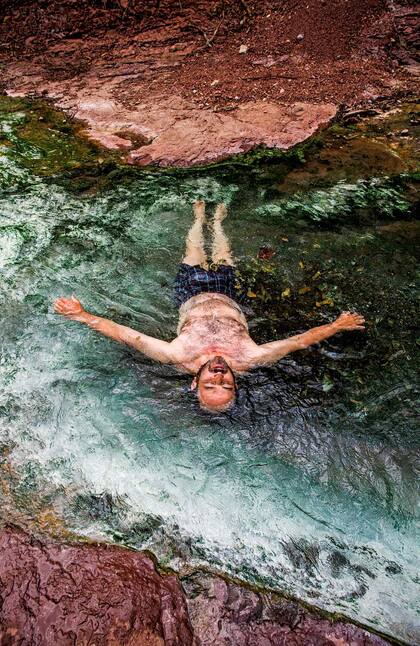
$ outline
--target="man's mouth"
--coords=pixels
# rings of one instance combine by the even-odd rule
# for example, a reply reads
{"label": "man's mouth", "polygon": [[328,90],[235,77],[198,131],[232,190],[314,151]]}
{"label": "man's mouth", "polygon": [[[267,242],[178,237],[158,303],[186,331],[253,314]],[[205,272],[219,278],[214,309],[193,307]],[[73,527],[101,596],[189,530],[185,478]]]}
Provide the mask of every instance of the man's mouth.
{"label": "man's mouth", "polygon": [[224,374],[227,373],[229,368],[225,360],[221,357],[216,357],[210,362],[209,369],[210,371],[214,373],[220,373]]}

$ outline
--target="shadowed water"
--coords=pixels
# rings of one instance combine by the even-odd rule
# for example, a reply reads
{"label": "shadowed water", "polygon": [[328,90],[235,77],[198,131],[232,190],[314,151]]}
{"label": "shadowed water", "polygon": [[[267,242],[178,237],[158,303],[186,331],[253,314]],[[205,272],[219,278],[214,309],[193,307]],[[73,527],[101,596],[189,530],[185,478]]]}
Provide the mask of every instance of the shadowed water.
{"label": "shadowed water", "polygon": [[[93,194],[76,195],[55,181],[34,176],[21,159],[40,153],[15,142],[2,147],[0,163],[0,256],[1,280],[0,439],[3,450],[3,514],[31,528],[48,529],[48,519],[77,534],[152,550],[161,562],[181,571],[186,564],[202,565],[287,593],[330,611],[339,612],[414,644],[418,638],[419,565],[416,548],[418,445],[415,421],[414,255],[413,222],[398,220],[410,214],[402,182],[396,190],[384,179],[363,179],[289,193],[279,193],[272,178],[275,168],[240,176],[237,171],[177,176],[145,173]],[[177,312],[172,302],[172,284],[191,218],[191,202],[198,197],[208,200],[210,212],[218,200],[227,202],[230,214],[225,226],[245,274],[258,295],[263,274],[269,276],[270,295],[256,300],[250,330],[260,343],[332,319],[339,309],[358,308],[368,316],[367,339],[351,333],[241,378],[238,403],[233,413],[212,417],[199,410],[194,396],[188,392],[189,379],[52,313],[51,303],[57,296],[75,293],[87,309],[155,336],[170,340],[176,331]],[[22,115],[3,115],[3,131],[12,143],[14,128]],[[269,244],[276,252],[273,263],[254,260],[260,247]],[[324,284],[309,282],[320,272]]]}

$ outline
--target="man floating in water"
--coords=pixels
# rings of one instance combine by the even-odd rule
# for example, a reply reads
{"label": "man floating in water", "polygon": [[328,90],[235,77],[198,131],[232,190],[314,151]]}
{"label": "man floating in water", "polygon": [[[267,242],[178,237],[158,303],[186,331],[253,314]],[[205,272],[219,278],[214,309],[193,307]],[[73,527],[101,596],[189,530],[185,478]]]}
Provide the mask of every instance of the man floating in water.
{"label": "man floating in water", "polygon": [[364,330],[364,318],[357,313],[343,312],[335,321],[289,338],[258,345],[250,338],[246,318],[241,308],[242,294],[237,282],[230,245],[222,227],[222,222],[228,213],[224,204],[217,205],[213,221],[212,267],[216,269],[209,269],[204,249],[203,230],[205,219],[205,202],[197,201],[193,205],[195,220],[187,235],[185,256],[179,268],[175,284],[176,301],[180,305],[179,314],[178,335],[171,343],[151,337],[124,326],[86,312],[80,302],[74,297],[57,299],[54,305],[55,312],[75,321],[83,323],[100,333],[117,341],[128,345],[159,362],[174,365],[183,371],[195,375],[190,388],[196,391],[201,407],[213,412],[224,411],[231,407],[236,397],[235,373],[242,373],[255,367],[274,363],[290,353],[308,347],[345,330]]}

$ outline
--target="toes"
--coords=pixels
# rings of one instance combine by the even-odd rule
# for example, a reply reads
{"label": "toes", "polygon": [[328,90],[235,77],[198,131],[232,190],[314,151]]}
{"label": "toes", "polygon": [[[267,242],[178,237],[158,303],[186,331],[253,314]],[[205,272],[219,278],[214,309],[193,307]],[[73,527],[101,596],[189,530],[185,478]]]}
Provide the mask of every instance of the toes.
{"label": "toes", "polygon": [[227,215],[227,209],[225,205],[226,204],[221,203],[219,204],[218,204],[215,211],[215,216],[214,214],[215,219],[223,220]]}
{"label": "toes", "polygon": [[203,211],[205,207],[205,202],[202,200],[197,200],[193,202],[193,206],[194,210],[196,210]]}

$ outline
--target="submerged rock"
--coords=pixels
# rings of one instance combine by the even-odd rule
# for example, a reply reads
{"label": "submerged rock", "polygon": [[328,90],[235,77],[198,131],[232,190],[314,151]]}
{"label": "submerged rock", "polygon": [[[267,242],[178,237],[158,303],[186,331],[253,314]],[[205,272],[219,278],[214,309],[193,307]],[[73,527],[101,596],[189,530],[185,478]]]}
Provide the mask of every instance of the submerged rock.
{"label": "submerged rock", "polygon": [[306,609],[298,603],[276,595],[256,592],[208,574],[196,573],[183,579],[183,588],[176,576],[159,574],[150,558],[145,554],[113,546],[86,544],[61,545],[44,543],[17,529],[9,527],[0,533],[0,643],[47,646],[74,644],[157,646],[162,645],[199,646],[227,644],[261,646],[335,645],[386,646],[387,641],[349,623],[333,622]]}

